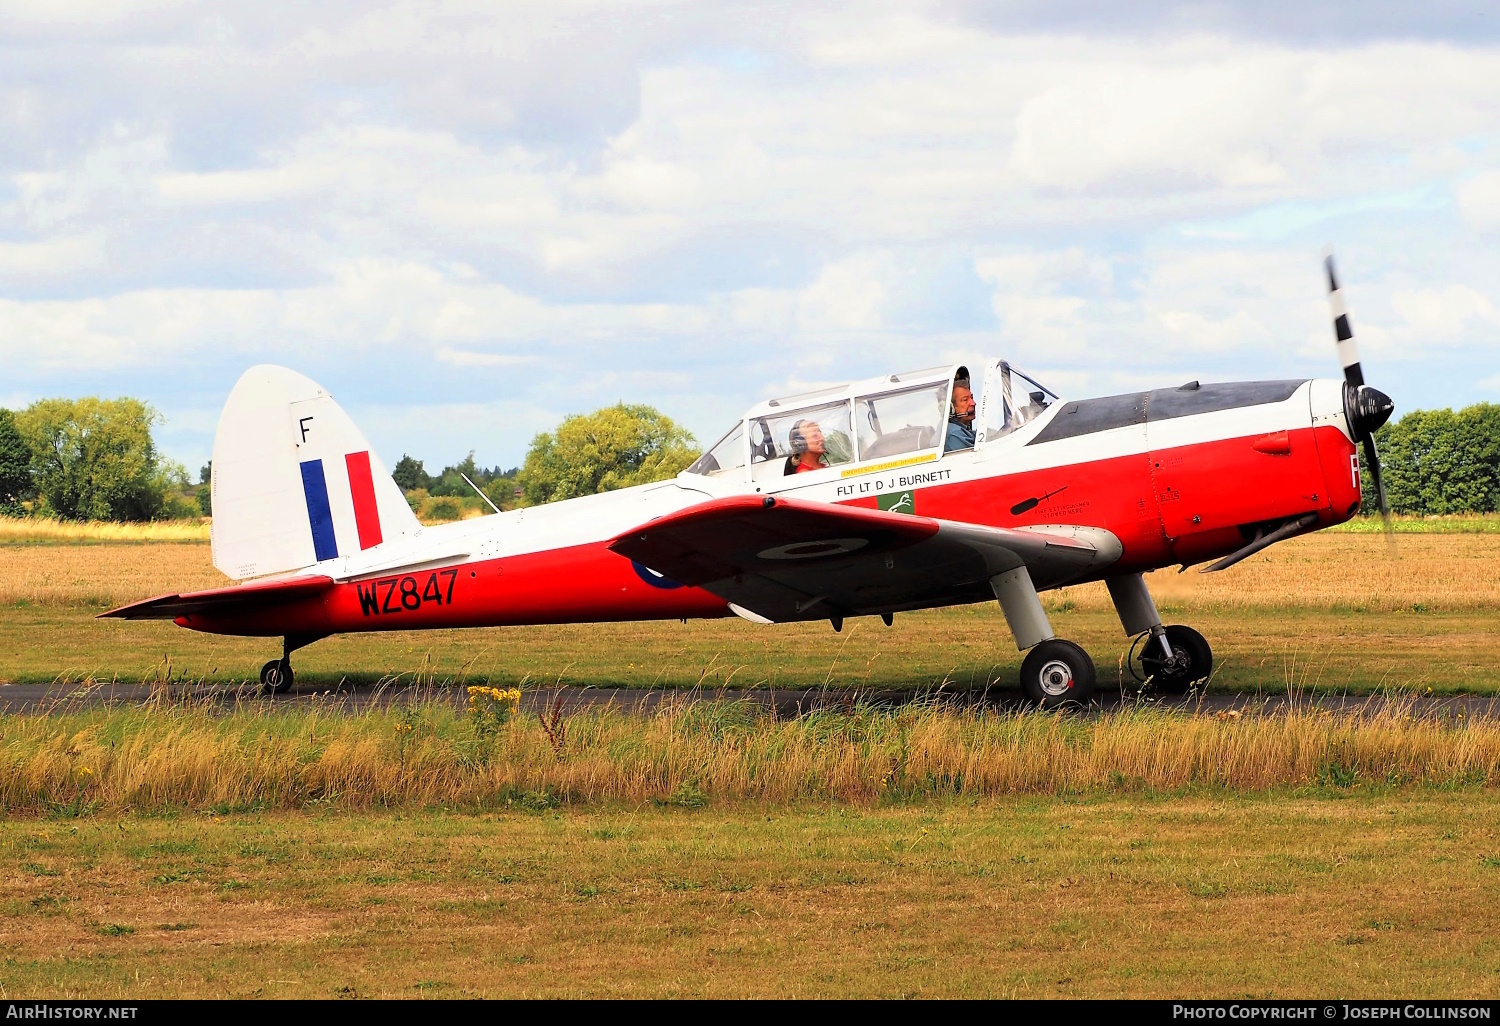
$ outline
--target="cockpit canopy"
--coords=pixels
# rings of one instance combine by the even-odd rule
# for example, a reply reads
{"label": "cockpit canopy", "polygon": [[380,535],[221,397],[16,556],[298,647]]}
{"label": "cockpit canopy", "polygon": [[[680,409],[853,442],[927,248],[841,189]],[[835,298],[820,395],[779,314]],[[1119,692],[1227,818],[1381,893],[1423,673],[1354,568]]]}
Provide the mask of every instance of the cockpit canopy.
{"label": "cockpit canopy", "polygon": [[[759,481],[805,471],[874,467],[895,460],[939,459],[944,452],[987,445],[1033,419],[1057,400],[1059,396],[1004,361],[996,360],[985,366],[982,388],[975,388],[967,367],[947,364],[765,401],[755,406],[686,471],[692,474]],[[950,432],[954,386],[970,387],[978,403],[971,442],[964,432]]]}

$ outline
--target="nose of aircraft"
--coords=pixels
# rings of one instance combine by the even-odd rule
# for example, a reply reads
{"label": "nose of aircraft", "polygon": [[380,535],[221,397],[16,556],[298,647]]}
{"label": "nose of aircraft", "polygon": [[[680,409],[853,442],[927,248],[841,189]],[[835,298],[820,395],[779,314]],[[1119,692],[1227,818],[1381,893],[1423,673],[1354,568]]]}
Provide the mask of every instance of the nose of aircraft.
{"label": "nose of aircraft", "polygon": [[1388,420],[1394,409],[1393,401],[1384,393],[1368,385],[1361,385],[1351,389],[1352,393],[1348,407],[1350,426],[1357,438],[1369,437]]}

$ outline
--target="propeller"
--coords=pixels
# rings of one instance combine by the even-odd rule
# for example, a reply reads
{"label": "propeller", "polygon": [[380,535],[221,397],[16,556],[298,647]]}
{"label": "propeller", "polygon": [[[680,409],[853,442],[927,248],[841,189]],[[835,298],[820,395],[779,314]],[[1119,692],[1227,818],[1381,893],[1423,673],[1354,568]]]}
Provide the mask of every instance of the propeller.
{"label": "propeller", "polygon": [[1387,534],[1392,533],[1390,513],[1374,434],[1391,416],[1395,405],[1387,395],[1365,383],[1349,317],[1335,269],[1333,254],[1325,253],[1325,265],[1338,354],[1345,375],[1344,404],[1346,419],[1355,438],[1362,446],[1377,494],[1379,506]]}

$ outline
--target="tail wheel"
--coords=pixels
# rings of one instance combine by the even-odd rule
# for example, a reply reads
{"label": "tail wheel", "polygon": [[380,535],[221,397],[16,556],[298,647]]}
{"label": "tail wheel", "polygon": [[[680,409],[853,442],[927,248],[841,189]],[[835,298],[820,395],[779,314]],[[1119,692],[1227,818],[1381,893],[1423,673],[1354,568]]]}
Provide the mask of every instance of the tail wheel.
{"label": "tail wheel", "polygon": [[1152,689],[1165,694],[1183,694],[1209,677],[1214,666],[1210,645],[1198,631],[1183,625],[1165,626],[1165,635],[1175,657],[1170,666],[1158,641],[1149,637],[1145,641],[1139,660],[1143,671],[1150,676]]}
{"label": "tail wheel", "polygon": [[1039,644],[1029,651],[1021,667],[1021,685],[1026,697],[1043,708],[1054,708],[1069,704],[1086,704],[1093,699],[1096,688],[1095,666],[1087,652],[1075,643],[1059,639],[1052,639]]}
{"label": "tail wheel", "polygon": [[289,659],[279,659],[267,662],[262,668],[260,674],[260,681],[264,689],[269,693],[278,694],[289,691],[294,681],[294,676]]}

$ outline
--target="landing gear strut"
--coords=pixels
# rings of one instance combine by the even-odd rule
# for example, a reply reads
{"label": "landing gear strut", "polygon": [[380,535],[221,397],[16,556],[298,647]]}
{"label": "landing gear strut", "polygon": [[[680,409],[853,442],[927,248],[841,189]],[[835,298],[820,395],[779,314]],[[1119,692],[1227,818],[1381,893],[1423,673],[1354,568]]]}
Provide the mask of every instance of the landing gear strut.
{"label": "landing gear strut", "polygon": [[[1126,634],[1136,638],[1128,658],[1131,671],[1143,684],[1148,681],[1157,693],[1182,694],[1209,677],[1213,664],[1211,648],[1202,635],[1192,628],[1181,625],[1164,626],[1141,574],[1135,574],[1105,580]],[[1138,661],[1141,667],[1139,674],[1134,666]]]}
{"label": "landing gear strut", "polygon": [[1095,665],[1087,652],[1075,643],[1056,638],[1026,568],[1022,566],[991,579],[991,584],[1020,650],[1030,649],[1022,665],[1020,683],[1026,698],[1045,709],[1075,704],[1086,705],[1093,699],[1096,685]]}
{"label": "landing gear strut", "polygon": [[294,682],[295,677],[290,660],[291,653],[316,641],[322,636],[288,636],[284,638],[282,658],[268,661],[260,670],[260,682],[264,690],[271,694],[283,694],[290,690]]}

